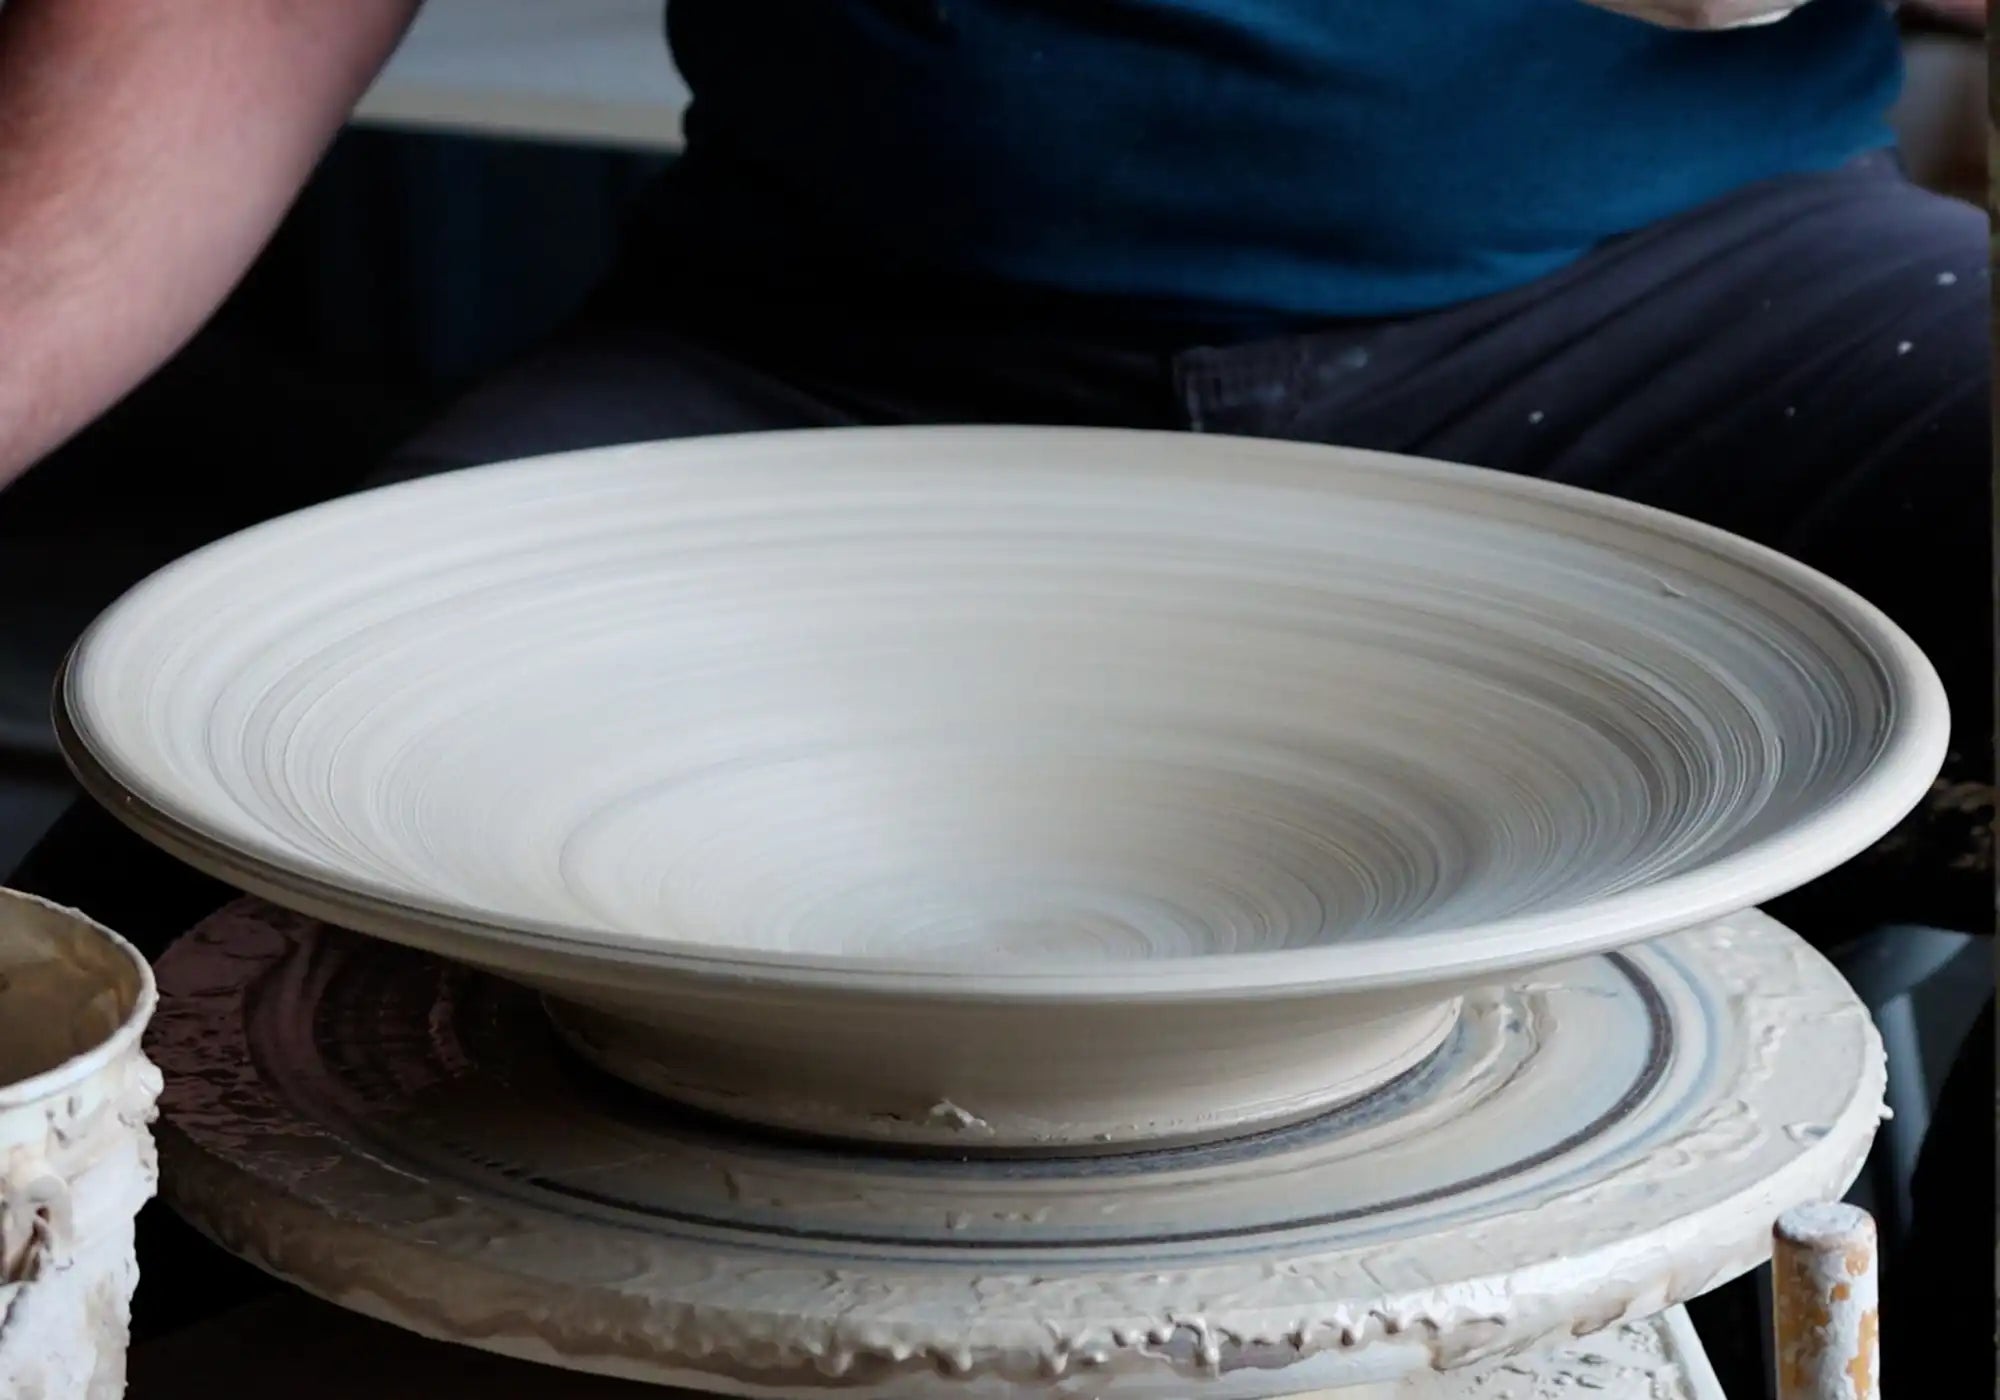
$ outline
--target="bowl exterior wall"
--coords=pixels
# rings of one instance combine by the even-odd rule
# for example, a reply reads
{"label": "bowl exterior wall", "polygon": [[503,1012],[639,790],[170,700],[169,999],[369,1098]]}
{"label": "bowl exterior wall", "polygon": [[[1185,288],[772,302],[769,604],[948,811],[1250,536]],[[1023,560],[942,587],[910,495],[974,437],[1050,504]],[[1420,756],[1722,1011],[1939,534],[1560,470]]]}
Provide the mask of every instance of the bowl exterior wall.
{"label": "bowl exterior wall", "polygon": [[1440,991],[1277,1001],[1255,998],[1189,1005],[956,1002],[923,998],[800,996],[777,991],[734,994],[692,986],[663,1000],[557,993],[547,1003],[558,1030],[579,1054],[619,1078],[694,1109],[793,1133],[946,1151],[1077,1153],[1174,1144],[1240,1135],[1313,1116],[1366,1094],[1421,1064],[1452,1033],[1458,1002]]}

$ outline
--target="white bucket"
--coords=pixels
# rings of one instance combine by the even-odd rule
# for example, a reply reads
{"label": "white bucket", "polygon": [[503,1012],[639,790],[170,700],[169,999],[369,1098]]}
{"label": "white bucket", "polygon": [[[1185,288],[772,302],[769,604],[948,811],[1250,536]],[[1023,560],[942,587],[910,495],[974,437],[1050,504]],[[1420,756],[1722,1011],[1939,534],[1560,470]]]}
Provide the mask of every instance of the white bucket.
{"label": "white bucket", "polygon": [[150,1130],[161,1079],[141,1050],[140,1038],[155,1008],[156,988],[148,964],[128,943],[79,914],[13,891],[0,890],[0,1396],[8,1400],[114,1400],[123,1393],[131,1298],[138,1276],[134,1247],[135,1216],[154,1191],[158,1172]]}

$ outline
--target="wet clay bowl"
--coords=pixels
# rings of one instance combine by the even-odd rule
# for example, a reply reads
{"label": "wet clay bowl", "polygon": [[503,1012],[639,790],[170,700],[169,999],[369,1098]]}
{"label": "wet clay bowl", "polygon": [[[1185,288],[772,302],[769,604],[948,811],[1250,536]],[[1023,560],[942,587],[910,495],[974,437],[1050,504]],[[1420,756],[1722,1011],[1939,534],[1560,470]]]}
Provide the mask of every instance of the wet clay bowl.
{"label": "wet clay bowl", "polygon": [[1319,447],[1213,437],[1081,430],[928,428],[767,434],[631,446],[479,469],[344,499],[236,535],[164,570],[117,603],[78,643],[59,689],[59,729],[81,781],[140,832],[194,864],[284,905],[540,986],[565,1037],[608,1070],[689,1105],[787,1129],[954,1150],[1082,1150],[1221,1135],[1313,1114],[1411,1068],[1451,1033],[1456,994],[1488,977],[1672,931],[1791,889],[1861,851],[1915,805],[1941,762],[1948,718],[1938,680],[1910,642],[1865,602],[1779,556],[1682,520],[1576,491],[1455,466]]}

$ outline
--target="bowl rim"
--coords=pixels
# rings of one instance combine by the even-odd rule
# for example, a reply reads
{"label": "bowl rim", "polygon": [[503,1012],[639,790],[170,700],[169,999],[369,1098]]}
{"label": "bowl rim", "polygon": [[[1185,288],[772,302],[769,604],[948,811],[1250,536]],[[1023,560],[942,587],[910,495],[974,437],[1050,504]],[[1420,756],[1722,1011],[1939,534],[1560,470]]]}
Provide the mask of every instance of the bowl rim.
{"label": "bowl rim", "polygon": [[[1913,640],[1874,605],[1843,585],[1773,549],[1670,512],[1561,483],[1448,462],[1321,444],[1174,431],[998,425],[815,428],[640,442],[542,455],[468,468],[344,496],[238,531],[170,563],[126,591],[93,621],[69,651],[55,679],[52,715],[61,752],[83,790],[141,836],[210,875],[286,907],[431,952],[512,973],[629,989],[635,976],[982,1002],[1206,1001],[1258,996],[1320,996],[1456,983],[1488,974],[1593,954],[1738,912],[1815,879],[1867,849],[1919,804],[1943,765],[1949,741],[1949,709],[1941,678]],[[1873,760],[1853,784],[1807,818],[1733,853],[1637,888],[1582,903],[1463,926],[1313,947],[1164,959],[1067,961],[1053,966],[970,967],[962,963],[749,949],[603,931],[551,921],[503,919],[451,900],[418,900],[380,886],[327,878],[306,861],[244,849],[187,812],[145,796],[94,743],[77,697],[93,643],[131,600],[167,576],[214,560],[299,523],[450,491],[470,474],[482,483],[639,454],[713,452],[752,440],[767,448],[834,437],[926,441],[940,451],[956,440],[1102,442],[1124,448],[1150,441],[1258,454],[1272,467],[1295,461],[1301,481],[1337,453],[1344,467],[1469,486],[1513,501],[1601,519],[1711,554],[1810,601],[1877,664],[1890,718]]]}
{"label": "bowl rim", "polygon": [[24,890],[0,886],[0,918],[8,918],[13,910],[27,910],[70,926],[75,933],[100,943],[119,960],[131,977],[132,1003],[111,1030],[89,1045],[40,1070],[14,1079],[0,1078],[0,1110],[10,1112],[66,1094],[113,1063],[130,1056],[146,1034],[158,1006],[159,994],[151,963],[128,940],[81,911]]}

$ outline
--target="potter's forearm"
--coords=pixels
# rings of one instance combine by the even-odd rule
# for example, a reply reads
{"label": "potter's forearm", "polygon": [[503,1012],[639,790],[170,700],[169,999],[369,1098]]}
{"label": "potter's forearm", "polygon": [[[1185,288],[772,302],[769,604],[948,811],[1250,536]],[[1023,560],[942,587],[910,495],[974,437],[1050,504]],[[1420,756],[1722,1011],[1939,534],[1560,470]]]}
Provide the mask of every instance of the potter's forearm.
{"label": "potter's forearm", "polygon": [[178,348],[218,306],[270,235],[323,149],[409,22],[419,0],[11,0],[0,14],[0,485],[103,411]]}

